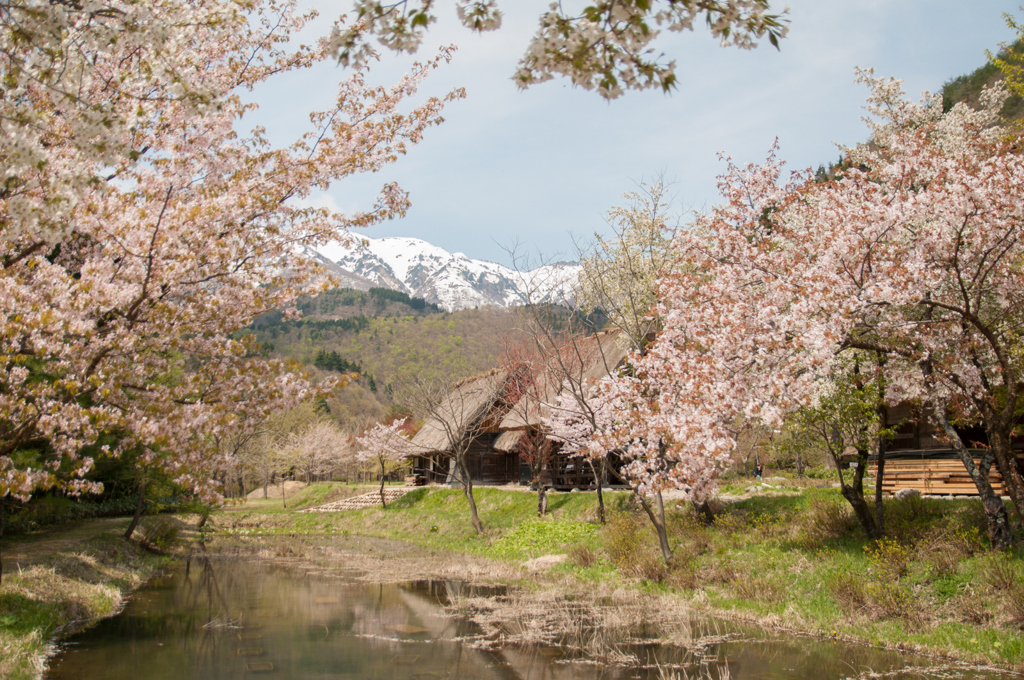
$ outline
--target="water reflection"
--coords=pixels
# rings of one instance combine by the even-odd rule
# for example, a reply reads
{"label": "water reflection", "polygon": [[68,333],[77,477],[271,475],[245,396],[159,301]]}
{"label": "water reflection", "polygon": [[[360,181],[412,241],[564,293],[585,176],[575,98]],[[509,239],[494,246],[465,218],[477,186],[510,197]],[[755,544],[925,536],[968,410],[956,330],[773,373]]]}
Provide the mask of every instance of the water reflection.
{"label": "water reflection", "polygon": [[[123,613],[73,638],[51,664],[50,680],[252,679],[262,677],[283,679],[436,680],[459,678],[486,680],[666,680],[670,678],[760,679],[779,678],[842,678],[888,670],[886,677],[930,677],[912,668],[928,662],[900,657],[896,654],[811,639],[780,640],[755,630],[708,642],[708,622],[698,622],[674,635],[680,643],[703,638],[703,644],[661,645],[587,629],[582,621],[579,634],[600,640],[598,655],[541,646],[510,646],[484,637],[474,624],[446,615],[444,607],[465,597],[500,594],[470,589],[460,582],[423,582],[404,584],[369,584],[343,572],[281,565],[262,560],[224,560],[199,553],[178,571],[155,581],[135,595]],[[984,677],[973,673],[947,673],[938,677]],[[905,676],[897,671],[909,663]]]}

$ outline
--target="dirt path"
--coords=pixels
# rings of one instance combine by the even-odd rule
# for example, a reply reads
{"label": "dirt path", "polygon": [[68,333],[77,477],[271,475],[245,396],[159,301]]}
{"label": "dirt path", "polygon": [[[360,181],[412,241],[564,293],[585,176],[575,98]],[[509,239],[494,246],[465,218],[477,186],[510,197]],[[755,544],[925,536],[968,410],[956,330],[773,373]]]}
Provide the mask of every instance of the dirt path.
{"label": "dirt path", "polygon": [[12,537],[3,539],[0,544],[3,560],[3,573],[8,574],[25,568],[39,561],[46,556],[73,548],[82,541],[107,532],[122,531],[127,527],[129,518],[102,518],[77,524],[66,530],[49,529],[34,535]]}

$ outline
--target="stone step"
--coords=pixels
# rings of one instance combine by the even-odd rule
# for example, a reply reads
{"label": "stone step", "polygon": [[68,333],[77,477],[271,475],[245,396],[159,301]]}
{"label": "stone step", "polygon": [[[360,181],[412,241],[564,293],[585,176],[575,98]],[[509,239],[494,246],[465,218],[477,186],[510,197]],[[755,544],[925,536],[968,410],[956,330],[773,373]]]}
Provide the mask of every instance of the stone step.
{"label": "stone step", "polygon": [[[355,510],[381,506],[381,499],[379,490],[368,493],[324,504],[304,510],[300,512],[333,512]],[[385,488],[384,495],[386,502],[390,503],[402,497],[414,489],[400,487],[398,488]]]}

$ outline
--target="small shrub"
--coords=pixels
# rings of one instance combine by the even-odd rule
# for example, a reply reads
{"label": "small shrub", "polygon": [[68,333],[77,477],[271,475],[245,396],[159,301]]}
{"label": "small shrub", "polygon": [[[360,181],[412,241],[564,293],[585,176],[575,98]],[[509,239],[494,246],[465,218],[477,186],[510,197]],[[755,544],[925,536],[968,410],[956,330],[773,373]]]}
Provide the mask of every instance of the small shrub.
{"label": "small shrub", "polygon": [[868,597],[865,585],[861,578],[845,572],[834,575],[828,582],[828,588],[838,604],[844,609],[848,611],[863,610],[867,604]]}
{"label": "small shrub", "polygon": [[864,550],[868,558],[881,577],[893,580],[898,580],[907,573],[913,552],[911,547],[892,538],[882,538],[870,546],[865,546]]}
{"label": "small shrub", "polygon": [[1006,591],[1004,598],[1004,605],[1007,613],[1012,624],[1019,627],[1024,627],[1024,585],[1017,581],[1010,589]]}
{"label": "small shrub", "polygon": [[853,525],[853,517],[848,504],[836,499],[812,498],[808,504],[805,520],[807,537],[813,541],[822,542],[839,538],[851,529]]}
{"label": "small shrub", "polygon": [[1003,593],[1008,593],[1020,587],[1020,578],[1018,566],[1010,556],[998,554],[991,556],[983,562],[980,571],[980,576],[993,590]]}
{"label": "small shrub", "polygon": [[941,579],[955,575],[958,571],[960,562],[962,558],[953,551],[943,550],[932,550],[927,557],[929,575],[935,579]]}
{"label": "small shrub", "polygon": [[642,546],[642,529],[640,519],[631,513],[614,513],[609,519],[603,530],[604,536],[604,545],[609,558],[614,565],[622,571],[636,562]]}
{"label": "small shrub", "polygon": [[700,578],[695,562],[691,559],[682,559],[678,557],[671,567],[665,583],[674,588],[684,590],[694,590],[700,587]]}
{"label": "small shrub", "polygon": [[[625,568],[624,573],[628,576],[639,579],[659,583],[663,582],[669,574],[668,567],[661,558],[647,552],[639,554],[635,562]],[[623,571],[621,567],[619,571]]]}
{"label": "small shrub", "polygon": [[737,578],[738,573],[734,566],[726,558],[714,561],[705,567],[701,574],[701,580],[708,583],[715,583],[724,584],[733,582]]}
{"label": "small shrub", "polygon": [[881,618],[892,619],[897,618],[915,622],[918,618],[918,611],[915,600],[908,591],[897,582],[870,583],[867,587],[867,593],[872,603],[877,609]]}
{"label": "small shrub", "polygon": [[571,562],[578,567],[583,568],[591,567],[597,564],[599,560],[597,553],[588,546],[583,544],[578,544],[569,549],[568,556]]}
{"label": "small shrub", "polygon": [[954,616],[961,621],[977,625],[984,625],[989,623],[993,617],[989,606],[980,598],[976,595],[970,594],[965,594],[958,597],[952,601],[951,605],[954,611]]}

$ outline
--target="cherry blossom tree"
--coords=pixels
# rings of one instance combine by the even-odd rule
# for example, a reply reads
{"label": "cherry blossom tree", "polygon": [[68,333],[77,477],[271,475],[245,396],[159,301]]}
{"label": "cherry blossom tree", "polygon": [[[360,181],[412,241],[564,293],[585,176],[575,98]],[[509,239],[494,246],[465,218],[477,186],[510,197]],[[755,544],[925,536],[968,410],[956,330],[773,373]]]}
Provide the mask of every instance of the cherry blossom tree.
{"label": "cherry blossom tree", "polygon": [[223,435],[234,428],[260,423],[269,415],[312,395],[312,386],[284,362],[264,359],[250,341],[234,334],[264,311],[292,307],[298,295],[324,290],[332,282],[302,248],[336,240],[349,230],[403,214],[410,203],[401,188],[389,184],[365,211],[347,215],[301,205],[310,192],[358,172],[372,172],[395,160],[441,119],[443,105],[462,96],[460,91],[408,105],[425,75],[451,57],[448,49],[389,88],[366,85],[366,67],[354,68],[341,84],[332,108],[311,114],[311,129],[285,148],[271,145],[261,128],[244,133],[248,110],[240,95],[275,75],[295,73],[331,58],[328,40],[292,49],[288,41],[306,22],[293,3],[262,0],[245,3],[170,0],[158,3],[77,3],[8,4],[0,12],[0,37],[5,73],[0,153],[6,162],[0,204],[0,493],[27,499],[34,490],[57,484],[56,469],[74,469],[77,476],[63,485],[72,492],[90,488],[84,477],[92,461],[84,452],[104,432],[119,432],[121,442],[108,452],[142,449],[140,460],[168,471],[175,481],[210,499],[218,497],[213,473],[224,465]]}
{"label": "cherry blossom tree", "polygon": [[[888,401],[928,401],[943,424],[949,412],[964,421],[980,421],[990,442],[977,463],[950,426],[946,431],[983,497],[993,546],[1004,547],[1010,542],[1005,508],[988,483],[988,466],[996,463],[1020,512],[1024,499],[1010,440],[1020,406],[1021,365],[1019,347],[1022,301],[1021,233],[1024,223],[1018,190],[1024,180],[1024,161],[1005,143],[995,115],[1005,95],[999,88],[984,93],[982,111],[960,104],[943,114],[940,97],[926,97],[920,104],[907,101],[898,83],[861,72],[857,79],[870,86],[871,142],[845,151],[846,169],[834,182],[814,183],[809,171],[781,180],[781,165],[772,154],[763,166],[730,167],[719,183],[724,203],[675,236],[673,244],[681,263],[663,275],[659,289],[659,312],[665,328],[644,356],[635,358],[636,373],[614,382],[612,396],[630,403],[629,416],[612,428],[608,440],[625,445],[644,441],[648,450],[636,452],[637,472],[652,485],[682,485],[696,492],[705,487],[700,470],[713,470],[713,462],[735,445],[727,426],[739,418],[774,425],[801,407],[818,405],[831,376],[839,375],[851,351],[868,351],[885,358],[881,370]],[[668,469],[639,470],[645,461],[671,459]]]}
{"label": "cherry blossom tree", "polygon": [[347,437],[335,421],[329,418],[322,418],[310,424],[302,431],[289,437],[289,447],[296,451],[295,459],[297,470],[304,475],[308,485],[319,478],[328,477],[335,471],[348,453]]}
{"label": "cherry blossom tree", "polygon": [[[690,30],[703,18],[713,38],[724,44],[752,50],[764,38],[777,48],[788,29],[787,12],[773,13],[768,0],[599,0],[591,4],[573,3],[578,9],[568,12],[558,1],[539,17],[539,27],[519,64],[513,79],[522,89],[563,75],[576,85],[597,92],[606,99],[614,99],[627,90],[658,88],[667,92],[677,87],[676,62],[656,53],[650,45],[664,28],[674,33]],[[359,63],[370,53],[368,38],[376,35],[380,44],[394,51],[415,53],[429,25],[435,21],[434,0],[355,0],[355,10],[364,32],[355,26],[336,28],[333,43],[342,64]],[[474,32],[494,31],[501,26],[502,14],[496,0],[457,0],[454,7],[462,24]]]}
{"label": "cherry blossom tree", "polygon": [[408,419],[400,419],[389,424],[378,423],[365,432],[363,436],[357,438],[360,448],[356,455],[360,463],[372,463],[380,468],[380,496],[383,508],[387,508],[384,491],[385,481],[389,473],[408,464],[408,458],[413,452],[408,436],[411,424]]}

